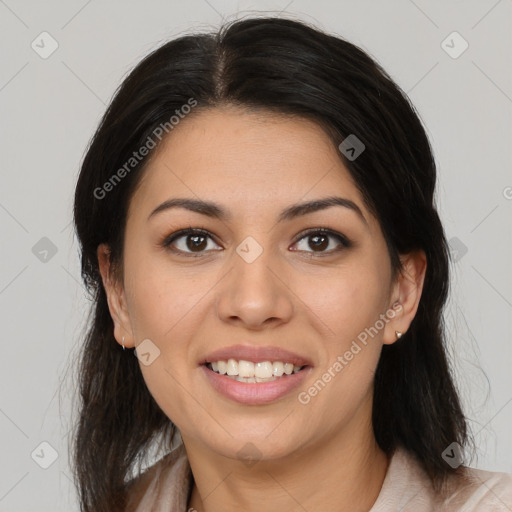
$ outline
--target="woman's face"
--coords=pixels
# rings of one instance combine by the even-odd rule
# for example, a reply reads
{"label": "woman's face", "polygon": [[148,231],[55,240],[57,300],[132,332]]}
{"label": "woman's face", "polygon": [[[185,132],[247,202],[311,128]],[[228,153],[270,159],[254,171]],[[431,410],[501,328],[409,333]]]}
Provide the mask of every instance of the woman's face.
{"label": "woman's face", "polygon": [[[129,205],[124,252],[124,281],[120,289],[120,309],[114,313],[117,339],[129,347],[141,344],[138,355],[145,382],[159,406],[179,428],[183,438],[231,458],[243,456],[249,441],[260,458],[274,459],[325,443],[338,435],[353,435],[370,427],[373,378],[383,343],[393,343],[396,330],[404,330],[399,313],[389,309],[401,293],[392,280],[389,256],[379,225],[366,209],[361,196],[327,135],[313,122],[225,108],[205,111],[180,122],[156,153]],[[204,364],[232,359],[264,364],[227,363],[227,371],[266,376],[276,380],[248,383],[218,374]],[[177,198],[214,203],[219,210],[192,211],[184,207],[157,207]],[[338,196],[349,206],[303,209],[291,207]],[[170,242],[172,233],[189,228],[204,230],[207,234],[182,235]],[[295,374],[278,376],[286,368],[281,362],[306,367]]]}

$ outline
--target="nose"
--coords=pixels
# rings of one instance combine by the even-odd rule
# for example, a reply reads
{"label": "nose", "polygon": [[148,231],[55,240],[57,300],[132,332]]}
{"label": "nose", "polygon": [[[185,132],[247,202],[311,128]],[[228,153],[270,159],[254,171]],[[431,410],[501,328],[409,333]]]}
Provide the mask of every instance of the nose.
{"label": "nose", "polygon": [[233,267],[222,281],[217,302],[217,312],[222,321],[238,324],[248,329],[257,330],[270,326],[288,322],[293,314],[293,294],[284,279],[283,272],[279,272],[278,265],[275,260],[271,261],[270,252],[264,251],[259,257],[250,263],[246,261],[236,253],[233,254]]}

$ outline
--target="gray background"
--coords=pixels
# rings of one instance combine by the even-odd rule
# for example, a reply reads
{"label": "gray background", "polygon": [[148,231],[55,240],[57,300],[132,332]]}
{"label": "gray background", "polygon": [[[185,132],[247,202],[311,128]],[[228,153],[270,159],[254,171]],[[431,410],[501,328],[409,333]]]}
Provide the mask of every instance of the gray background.
{"label": "gray background", "polygon": [[[260,12],[277,12],[307,20],[362,47],[377,59],[411,98],[427,128],[439,168],[438,207],[457,260],[452,268],[452,294],[446,316],[457,379],[478,446],[478,457],[471,464],[484,469],[512,472],[512,374],[512,228],[511,117],[512,108],[511,41],[512,0],[450,1],[403,0],[389,1],[259,1],[212,0],[128,2],[114,1],[0,1],[0,33],[3,60],[0,71],[1,147],[0,225],[1,231],[0,282],[1,347],[0,368],[0,511],[78,511],[68,460],[68,439],[73,403],[73,370],[65,372],[76,353],[88,306],[80,280],[77,246],[70,221],[74,185],[83,153],[114,91],[128,71],[153,48],[172,37],[193,30],[217,28],[222,21]],[[52,42],[45,30],[58,44],[57,50],[45,59],[40,54],[50,50]],[[465,40],[470,46],[459,56]],[[457,30],[462,38],[448,35]]]}

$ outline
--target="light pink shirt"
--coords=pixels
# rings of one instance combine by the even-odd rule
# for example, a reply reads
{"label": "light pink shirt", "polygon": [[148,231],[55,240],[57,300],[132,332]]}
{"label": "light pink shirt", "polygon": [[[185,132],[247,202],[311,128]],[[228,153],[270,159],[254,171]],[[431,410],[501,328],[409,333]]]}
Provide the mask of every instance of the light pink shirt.
{"label": "light pink shirt", "polygon": [[[442,499],[432,491],[430,480],[416,459],[403,449],[397,449],[391,459],[379,496],[369,512],[512,512],[512,474],[490,472],[466,467],[467,483],[456,483],[455,477],[448,481],[447,492]],[[130,499],[127,512],[187,512],[188,496],[192,480],[191,470],[183,444],[181,445],[145,471],[131,486]]]}

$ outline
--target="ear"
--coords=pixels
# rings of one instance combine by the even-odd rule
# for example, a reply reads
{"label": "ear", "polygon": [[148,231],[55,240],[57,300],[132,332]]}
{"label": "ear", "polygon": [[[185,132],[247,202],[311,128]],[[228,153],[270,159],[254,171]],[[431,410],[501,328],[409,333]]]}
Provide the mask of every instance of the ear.
{"label": "ear", "polygon": [[133,333],[127,306],[124,288],[122,283],[118,282],[114,275],[110,258],[110,247],[106,244],[99,244],[97,251],[98,262],[103,284],[106,292],[109,310],[114,324],[114,336],[119,344],[132,349],[135,345]]}
{"label": "ear", "polygon": [[405,334],[414,318],[417,311],[423,288],[427,264],[426,256],[423,250],[418,250],[405,255],[400,256],[403,267],[392,287],[389,308],[386,314],[390,319],[386,325],[383,340],[383,344],[393,344],[398,338],[395,331]]}

